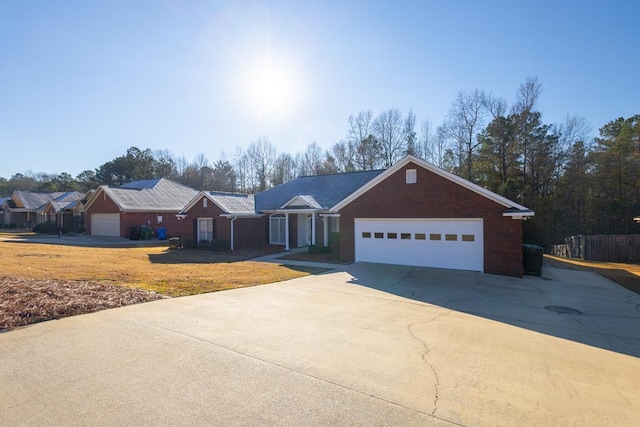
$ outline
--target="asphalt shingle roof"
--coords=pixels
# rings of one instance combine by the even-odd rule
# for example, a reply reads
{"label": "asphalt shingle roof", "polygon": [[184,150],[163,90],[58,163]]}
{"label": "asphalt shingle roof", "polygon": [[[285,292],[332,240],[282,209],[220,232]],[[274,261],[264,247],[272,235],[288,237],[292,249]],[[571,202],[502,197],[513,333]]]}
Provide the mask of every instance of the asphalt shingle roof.
{"label": "asphalt shingle roof", "polygon": [[127,210],[138,211],[142,210],[153,211],[179,211],[198,194],[198,191],[183,185],[164,178],[160,178],[131,182],[118,187],[111,188],[107,187],[105,190],[111,199],[123,210]]}
{"label": "asphalt shingle roof", "polygon": [[329,209],[383,172],[383,170],[357,172],[327,175],[311,176],[300,177],[281,185],[257,194],[255,198],[256,211],[267,211],[280,209],[295,196],[302,196],[303,201],[308,196],[312,197],[322,208]]}
{"label": "asphalt shingle roof", "polygon": [[82,193],[73,191],[67,192],[44,192],[22,191],[16,191],[13,196],[15,199],[19,199],[20,203],[24,206],[24,209],[30,210],[34,210],[42,209],[48,202],[52,201],[67,202],[67,204],[73,201],[80,200],[85,196]]}
{"label": "asphalt shingle roof", "polygon": [[231,214],[255,214],[255,196],[251,194],[216,192],[212,191],[207,194],[225,211]]}

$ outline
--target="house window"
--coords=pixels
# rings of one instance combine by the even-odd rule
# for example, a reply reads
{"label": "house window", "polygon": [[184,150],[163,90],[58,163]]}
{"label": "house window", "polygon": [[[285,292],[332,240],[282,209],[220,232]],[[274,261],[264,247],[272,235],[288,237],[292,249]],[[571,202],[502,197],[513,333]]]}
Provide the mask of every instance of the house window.
{"label": "house window", "polygon": [[363,232],[362,234],[362,238],[371,238],[371,232]]}
{"label": "house window", "polygon": [[163,216],[159,215],[157,217],[157,223],[160,224],[163,222]]}
{"label": "house window", "polygon": [[410,240],[411,238],[411,233],[401,233],[401,239],[404,240]]}
{"label": "house window", "polygon": [[418,240],[426,240],[426,234],[424,233],[416,233],[415,235],[415,239]]}
{"label": "house window", "polygon": [[415,169],[407,169],[406,172],[406,183],[409,184],[415,184],[417,181],[417,170]]}
{"label": "house window", "polygon": [[336,233],[340,232],[339,231],[339,217],[330,217],[330,228],[331,232]]}
{"label": "house window", "polygon": [[430,234],[430,240],[438,241],[441,240],[441,235],[439,234]]}
{"label": "house window", "polygon": [[270,216],[269,226],[270,244],[285,245],[286,243],[286,220],[285,216],[280,215],[276,216]]}
{"label": "house window", "polygon": [[390,239],[397,239],[397,233],[387,233],[387,238]]}
{"label": "house window", "polygon": [[214,220],[211,218],[198,218],[198,242],[206,240],[210,242],[215,238],[214,227]]}
{"label": "house window", "polygon": [[208,200],[205,196],[203,199],[203,208],[207,208],[208,204]]}
{"label": "house window", "polygon": [[449,241],[457,241],[457,235],[455,234],[446,234],[445,237],[446,240]]}

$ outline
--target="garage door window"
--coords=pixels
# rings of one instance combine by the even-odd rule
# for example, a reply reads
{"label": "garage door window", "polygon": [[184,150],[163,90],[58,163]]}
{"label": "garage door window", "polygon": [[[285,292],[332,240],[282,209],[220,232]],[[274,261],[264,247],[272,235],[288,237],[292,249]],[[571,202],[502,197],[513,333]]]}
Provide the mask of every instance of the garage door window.
{"label": "garage door window", "polygon": [[469,242],[474,242],[475,240],[475,236],[473,235],[469,235],[463,234],[462,237],[462,241]]}
{"label": "garage door window", "polygon": [[455,234],[446,234],[445,237],[446,240],[449,241],[457,241],[457,235]]}
{"label": "garage door window", "polygon": [[415,240],[426,240],[426,234],[422,233],[416,233],[415,236]]}
{"label": "garage door window", "polygon": [[401,233],[401,239],[404,240],[410,240],[411,238],[411,233]]}
{"label": "garage door window", "polygon": [[371,238],[371,232],[363,232],[362,235],[363,238]]}
{"label": "garage door window", "polygon": [[379,232],[377,232],[373,234],[376,239],[380,239],[384,238],[384,233]]}
{"label": "garage door window", "polygon": [[441,235],[439,234],[430,234],[430,240],[439,240],[437,241],[441,240]]}
{"label": "garage door window", "polygon": [[390,239],[397,239],[397,233],[387,233],[387,238]]}

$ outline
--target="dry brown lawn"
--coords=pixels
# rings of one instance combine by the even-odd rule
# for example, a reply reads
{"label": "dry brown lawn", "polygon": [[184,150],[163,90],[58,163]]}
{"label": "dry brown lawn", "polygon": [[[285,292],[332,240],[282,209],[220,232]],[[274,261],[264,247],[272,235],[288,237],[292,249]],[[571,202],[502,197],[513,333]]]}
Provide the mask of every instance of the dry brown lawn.
{"label": "dry brown lawn", "polygon": [[612,262],[586,261],[574,259],[567,259],[544,254],[544,261],[555,267],[575,270],[592,271],[628,289],[640,294],[640,265],[636,264],[618,263]]}
{"label": "dry brown lawn", "polygon": [[170,250],[165,247],[84,247],[47,244],[0,242],[0,331],[24,324],[97,310],[109,307],[136,303],[164,296],[175,297],[270,283],[301,277],[321,270],[244,260],[257,253],[243,252],[222,254],[187,250]]}

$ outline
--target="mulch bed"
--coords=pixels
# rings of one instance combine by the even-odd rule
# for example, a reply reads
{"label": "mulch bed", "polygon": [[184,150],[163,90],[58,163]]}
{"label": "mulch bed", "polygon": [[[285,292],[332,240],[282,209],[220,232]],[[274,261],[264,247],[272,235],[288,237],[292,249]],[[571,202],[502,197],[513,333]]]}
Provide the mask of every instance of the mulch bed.
{"label": "mulch bed", "polygon": [[15,328],[39,322],[93,312],[104,309],[125,306],[164,298],[163,296],[152,292],[100,283],[96,283],[81,281],[69,281],[20,279],[8,277],[0,277],[0,332],[5,332]]}

